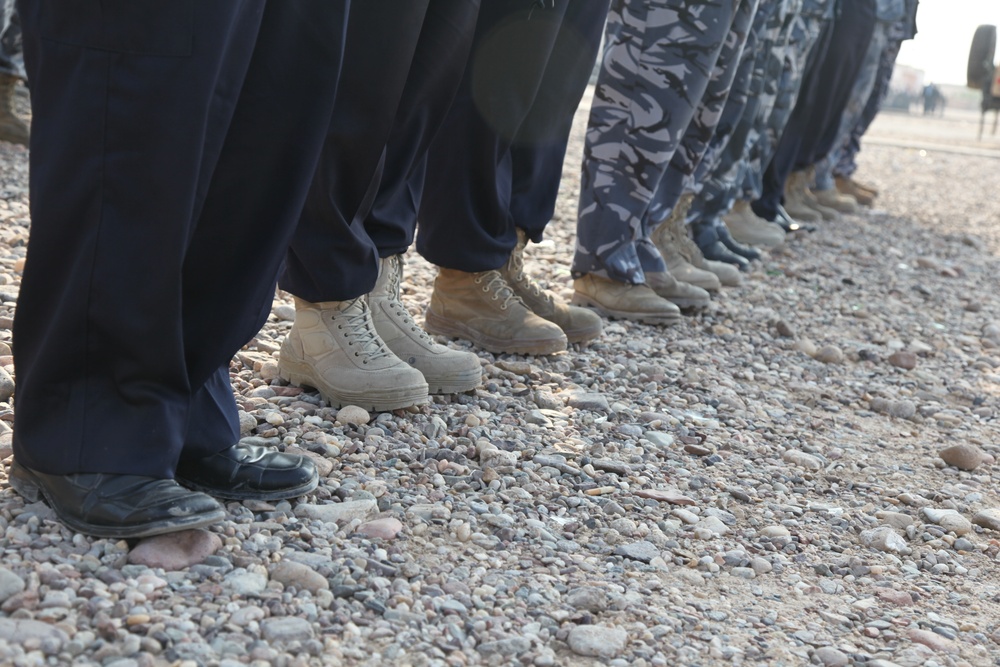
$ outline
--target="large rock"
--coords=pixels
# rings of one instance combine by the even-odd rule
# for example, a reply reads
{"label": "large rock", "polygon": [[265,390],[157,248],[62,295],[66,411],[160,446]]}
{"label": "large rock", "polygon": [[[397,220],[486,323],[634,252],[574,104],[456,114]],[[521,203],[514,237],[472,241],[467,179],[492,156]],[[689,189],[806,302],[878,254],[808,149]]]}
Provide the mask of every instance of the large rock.
{"label": "large rock", "polygon": [[976,446],[969,444],[958,444],[939,451],[939,455],[944,462],[949,465],[965,471],[972,471],[984,462],[985,458],[984,453]]}
{"label": "large rock", "polygon": [[187,530],[152,537],[142,540],[128,553],[128,562],[153,568],[161,568],[167,571],[180,570],[202,562],[221,548],[222,542],[218,535],[204,530]]}

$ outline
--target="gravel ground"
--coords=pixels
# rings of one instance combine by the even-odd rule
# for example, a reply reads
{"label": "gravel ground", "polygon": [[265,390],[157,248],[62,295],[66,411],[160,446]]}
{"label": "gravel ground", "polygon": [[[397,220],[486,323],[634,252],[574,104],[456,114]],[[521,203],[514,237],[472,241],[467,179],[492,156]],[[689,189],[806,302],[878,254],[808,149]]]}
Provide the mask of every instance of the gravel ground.
{"label": "gravel ground", "polygon": [[[899,117],[880,117],[863,157],[859,178],[883,190],[876,208],[792,239],[755,268],[742,287],[724,291],[708,312],[667,329],[615,321],[591,346],[548,358],[495,357],[481,352],[485,386],[472,394],[437,399],[423,408],[369,416],[356,408],[330,409],[315,395],[277,382],[274,356],[292,313],[290,297],[278,293],[270,323],[232,363],[245,437],[312,455],[324,478],[315,494],[291,503],[230,502],[228,519],[217,528],[133,543],[84,538],[61,527],[43,504],[26,504],[0,480],[0,665],[159,665],[633,665],[1000,665],[1000,507],[997,423],[1000,403],[1000,290],[996,291],[999,152],[955,153],[944,141],[926,149],[899,147]],[[0,144],[0,355],[6,355],[28,230],[25,150]],[[567,297],[582,126],[578,123],[556,219],[548,241],[529,249],[529,270]],[[14,368],[10,356],[0,356],[0,458],[9,457]],[[408,258],[406,300],[416,315],[427,303],[434,270],[416,256]],[[912,141],[962,132],[969,119],[909,119]]]}

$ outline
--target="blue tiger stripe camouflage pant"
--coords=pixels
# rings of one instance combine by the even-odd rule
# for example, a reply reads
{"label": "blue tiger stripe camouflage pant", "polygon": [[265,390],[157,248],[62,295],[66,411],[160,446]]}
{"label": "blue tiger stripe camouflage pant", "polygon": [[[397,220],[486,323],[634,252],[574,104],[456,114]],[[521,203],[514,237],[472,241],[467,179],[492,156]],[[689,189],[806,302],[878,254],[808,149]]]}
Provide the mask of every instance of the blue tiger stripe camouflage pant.
{"label": "blue tiger stripe camouflage pant", "polygon": [[0,0],[0,73],[15,76],[24,80],[23,60],[21,56],[21,35],[20,24],[16,11],[15,0]]}
{"label": "blue tiger stripe camouflage pant", "polygon": [[667,170],[705,96],[735,20],[741,0],[613,0],[606,30],[606,42],[585,141],[573,276],[593,274],[636,285],[646,280],[636,244],[650,235],[648,212],[655,201]]}
{"label": "blue tiger stripe camouflage pant", "polygon": [[762,113],[768,113],[773,105],[773,94],[768,105],[765,90],[768,79],[768,67],[776,50],[787,42],[787,27],[792,12],[797,11],[799,0],[762,0],[758,9],[736,81],[709,151],[696,173],[691,189],[695,195],[688,215],[690,221],[716,219],[730,209],[735,198],[734,190],[744,156],[757,137],[753,132]]}

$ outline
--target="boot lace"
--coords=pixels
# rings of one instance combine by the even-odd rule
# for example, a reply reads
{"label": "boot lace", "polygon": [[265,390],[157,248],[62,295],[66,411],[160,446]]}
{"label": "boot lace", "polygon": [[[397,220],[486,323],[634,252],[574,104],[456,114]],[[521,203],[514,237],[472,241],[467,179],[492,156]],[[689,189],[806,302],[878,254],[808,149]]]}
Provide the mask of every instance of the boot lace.
{"label": "boot lace", "polygon": [[425,330],[417,325],[406,308],[401,301],[402,259],[397,255],[389,258],[391,272],[388,281],[389,304],[395,317],[400,320],[403,326],[407,328],[420,339],[427,343],[433,344],[433,340]]}
{"label": "boot lace", "polygon": [[520,302],[520,299],[498,270],[493,270],[478,274],[474,280],[476,285],[481,285],[484,293],[492,293],[492,301],[503,301],[500,305],[500,310],[506,310],[510,305]]}
{"label": "boot lace", "polygon": [[513,288],[515,293],[520,292],[544,303],[546,307],[553,308],[553,295],[524,271],[523,246],[519,244],[508,260],[507,280]]}
{"label": "boot lace", "polygon": [[343,331],[349,347],[353,348],[353,354],[357,357],[364,355],[363,364],[385,357],[391,356],[391,352],[375,330],[369,308],[363,297],[358,297],[342,310],[336,322],[337,329]]}

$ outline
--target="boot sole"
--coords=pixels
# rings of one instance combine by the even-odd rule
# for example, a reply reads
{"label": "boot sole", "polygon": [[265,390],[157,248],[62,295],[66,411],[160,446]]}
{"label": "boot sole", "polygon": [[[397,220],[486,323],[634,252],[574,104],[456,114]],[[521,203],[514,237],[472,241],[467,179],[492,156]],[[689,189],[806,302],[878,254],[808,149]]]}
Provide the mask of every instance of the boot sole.
{"label": "boot sole", "polygon": [[669,325],[677,323],[683,318],[678,314],[666,313],[662,314],[638,313],[616,310],[607,308],[586,296],[576,293],[572,300],[573,305],[590,308],[605,318],[632,321],[648,324],[659,325]]}
{"label": "boot sole", "polygon": [[468,340],[478,347],[493,353],[521,354],[526,355],[549,355],[565,351],[568,343],[565,334],[558,338],[521,341],[515,342],[483,335],[477,331],[460,323],[442,318],[429,311],[425,315],[425,330],[432,334]]}
{"label": "boot sole", "polygon": [[281,359],[279,366],[279,377],[295,386],[315,388],[331,406],[339,409],[347,405],[354,405],[372,412],[386,412],[426,403],[429,399],[428,387],[427,383],[411,387],[395,387],[390,390],[374,391],[355,391],[334,387],[316,378],[311,367],[304,362]]}
{"label": "boot sole", "polygon": [[428,385],[429,393],[433,395],[456,394],[472,391],[482,385],[482,369],[478,368],[473,371],[436,375],[424,373],[424,377]]}
{"label": "boot sole", "polygon": [[601,328],[593,329],[567,330],[563,330],[567,338],[568,344],[583,344],[598,338],[603,332],[603,325]]}
{"label": "boot sole", "polygon": [[49,498],[42,484],[32,472],[15,461],[9,472],[8,483],[16,492],[29,502],[44,501],[67,527],[77,532],[96,537],[118,539],[135,539],[188,530],[205,528],[225,520],[226,514],[222,509],[209,513],[182,518],[173,518],[150,522],[141,526],[127,527],[108,526],[90,523],[65,514]]}

